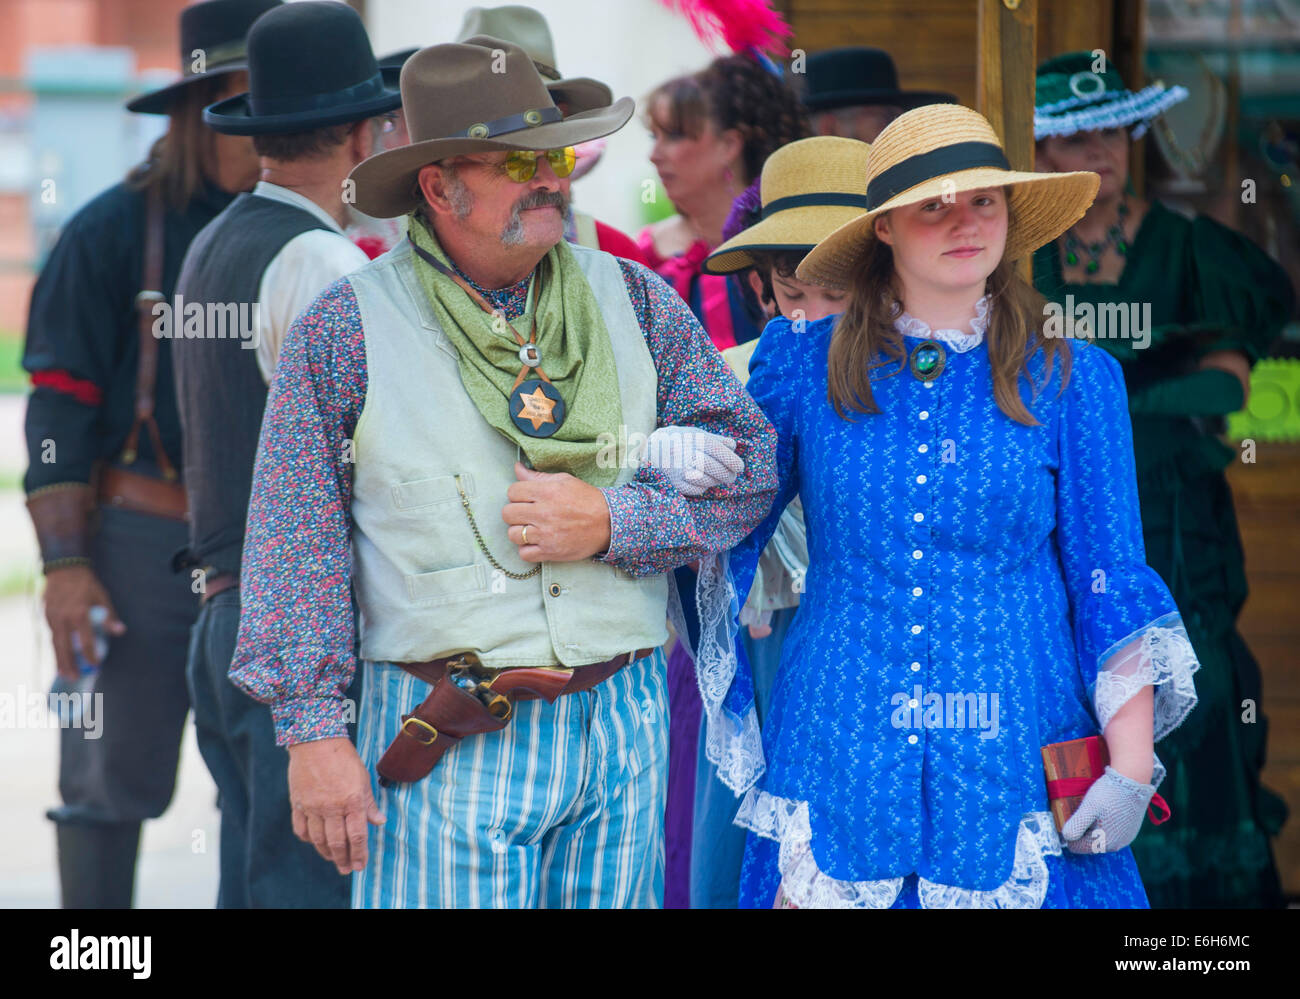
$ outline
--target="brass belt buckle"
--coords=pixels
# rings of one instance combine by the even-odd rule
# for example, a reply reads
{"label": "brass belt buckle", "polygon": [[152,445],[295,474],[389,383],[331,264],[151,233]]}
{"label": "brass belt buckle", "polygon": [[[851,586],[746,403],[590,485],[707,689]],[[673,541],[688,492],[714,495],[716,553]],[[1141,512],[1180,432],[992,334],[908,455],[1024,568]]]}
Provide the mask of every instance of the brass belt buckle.
{"label": "brass belt buckle", "polygon": [[473,652],[465,652],[448,661],[447,672],[448,678],[457,686],[478,699],[492,716],[503,721],[508,720],[512,712],[512,705],[508,698],[492,690],[491,685],[502,670],[485,666]]}

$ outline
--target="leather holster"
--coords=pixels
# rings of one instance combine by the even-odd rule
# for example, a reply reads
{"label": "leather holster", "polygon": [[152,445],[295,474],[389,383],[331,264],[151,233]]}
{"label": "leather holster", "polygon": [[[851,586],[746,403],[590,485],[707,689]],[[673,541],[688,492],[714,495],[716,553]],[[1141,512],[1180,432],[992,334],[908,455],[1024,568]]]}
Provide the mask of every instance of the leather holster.
{"label": "leather holster", "polygon": [[456,656],[424,662],[399,664],[404,670],[434,686],[427,698],[402,720],[402,727],[376,766],[381,785],[420,780],[427,776],[446,751],[467,736],[501,730],[509,722],[515,701],[541,699],[552,702],[559,696],[591,689],[633,661],[650,655],[653,649],[641,649],[601,662],[574,668],[552,667],[498,669],[484,668],[474,653],[463,653]]}

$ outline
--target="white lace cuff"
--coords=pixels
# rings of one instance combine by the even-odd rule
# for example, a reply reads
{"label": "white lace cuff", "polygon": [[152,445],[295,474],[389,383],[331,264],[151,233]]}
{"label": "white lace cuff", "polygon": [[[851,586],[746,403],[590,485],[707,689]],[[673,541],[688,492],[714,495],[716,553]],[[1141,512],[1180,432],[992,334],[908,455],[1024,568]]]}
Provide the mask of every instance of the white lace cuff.
{"label": "white lace cuff", "polygon": [[1094,695],[1094,701],[1099,724],[1103,732],[1119,709],[1146,686],[1154,686],[1154,713],[1153,740],[1158,741],[1179,725],[1198,701],[1192,675],[1200,668],[1180,615],[1172,611],[1115,643],[1101,656]]}
{"label": "white lace cuff", "polygon": [[[782,878],[781,889],[787,899],[799,908],[888,908],[895,903],[904,881],[902,877],[869,881],[847,881],[831,878],[818,869],[811,847],[811,830],[807,803],[788,800],[760,791],[750,791],[737,814],[736,823],[781,843],[778,864]],[[918,895],[922,908],[1041,908],[1046,897],[1049,875],[1044,856],[1061,854],[1060,839],[1049,811],[1026,813],[1020,820],[1011,875],[1005,883],[990,891],[980,891],[918,879]]]}
{"label": "white lace cuff", "polygon": [[695,651],[694,660],[706,723],[705,756],[717,769],[719,779],[737,795],[747,790],[766,772],[757,714],[752,699],[743,715],[738,715],[723,704],[738,667],[735,651],[736,628],[734,622],[738,614],[738,600],[729,569],[729,551],[701,557],[697,575],[697,606],[699,618],[699,647]]}

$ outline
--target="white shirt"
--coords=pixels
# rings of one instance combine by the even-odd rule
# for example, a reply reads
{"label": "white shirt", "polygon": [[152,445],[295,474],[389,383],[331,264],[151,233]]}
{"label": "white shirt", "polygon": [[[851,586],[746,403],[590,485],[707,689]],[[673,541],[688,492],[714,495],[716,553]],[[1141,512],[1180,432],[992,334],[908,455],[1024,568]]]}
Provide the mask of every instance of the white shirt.
{"label": "white shirt", "polygon": [[263,274],[258,291],[258,315],[259,335],[255,356],[263,377],[269,386],[285,335],[296,316],[333,282],[367,263],[369,257],[344,235],[337,221],[320,206],[303,195],[275,184],[260,181],[251,194],[294,206],[309,212],[327,226],[327,230],[311,230],[294,237],[273,257]]}

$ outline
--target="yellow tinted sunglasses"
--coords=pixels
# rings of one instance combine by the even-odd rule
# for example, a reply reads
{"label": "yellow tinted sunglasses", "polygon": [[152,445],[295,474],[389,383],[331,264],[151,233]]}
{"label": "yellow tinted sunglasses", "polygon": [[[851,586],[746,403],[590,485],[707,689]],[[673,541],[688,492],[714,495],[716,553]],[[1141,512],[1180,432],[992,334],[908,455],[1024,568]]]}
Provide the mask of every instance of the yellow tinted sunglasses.
{"label": "yellow tinted sunglasses", "polygon": [[576,163],[576,152],[573,146],[548,150],[543,153],[535,151],[516,151],[509,153],[503,164],[503,168],[508,177],[515,183],[524,183],[532,179],[536,172],[538,157],[544,154],[556,176],[561,178],[569,176],[574,170]]}

